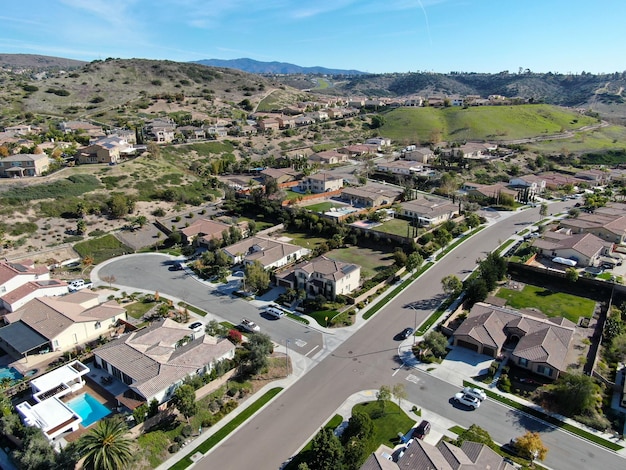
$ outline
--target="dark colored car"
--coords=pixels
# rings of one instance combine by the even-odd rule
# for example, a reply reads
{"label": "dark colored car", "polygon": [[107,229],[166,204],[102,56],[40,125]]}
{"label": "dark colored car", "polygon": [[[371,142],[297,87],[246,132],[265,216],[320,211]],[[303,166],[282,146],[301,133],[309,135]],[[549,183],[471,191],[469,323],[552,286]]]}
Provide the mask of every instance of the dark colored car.
{"label": "dark colored car", "polygon": [[418,427],[414,430],[413,436],[418,438],[423,440],[425,436],[429,434],[431,428],[431,424],[427,421],[426,420],[422,420]]}
{"label": "dark colored car", "polygon": [[409,327],[410,328],[406,328],[400,333],[400,337],[404,339],[406,339],[410,337],[414,332],[414,329]]}

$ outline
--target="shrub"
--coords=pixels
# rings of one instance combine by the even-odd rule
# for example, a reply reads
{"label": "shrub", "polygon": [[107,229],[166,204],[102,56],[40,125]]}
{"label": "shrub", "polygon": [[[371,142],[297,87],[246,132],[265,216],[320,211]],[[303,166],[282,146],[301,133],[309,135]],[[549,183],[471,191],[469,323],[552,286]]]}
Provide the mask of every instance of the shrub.
{"label": "shrub", "polygon": [[180,446],[178,444],[174,443],[169,446],[168,451],[169,453],[173,454],[179,451],[180,450]]}
{"label": "shrub", "polygon": [[511,381],[508,376],[509,375],[503,374],[500,378],[498,384],[499,388],[504,392],[506,393],[510,393],[511,391]]}
{"label": "shrub", "polygon": [[188,424],[184,426],[183,427],[181,430],[181,435],[185,437],[186,438],[191,436],[193,432],[192,427]]}

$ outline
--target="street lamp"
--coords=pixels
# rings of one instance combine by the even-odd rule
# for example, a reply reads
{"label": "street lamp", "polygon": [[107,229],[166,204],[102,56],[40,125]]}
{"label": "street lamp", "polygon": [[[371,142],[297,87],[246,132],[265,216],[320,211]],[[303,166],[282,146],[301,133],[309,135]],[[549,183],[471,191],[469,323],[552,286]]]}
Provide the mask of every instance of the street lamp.
{"label": "street lamp", "polygon": [[290,375],[289,358],[288,349],[289,341],[290,340],[286,339],[286,376],[288,376]]}

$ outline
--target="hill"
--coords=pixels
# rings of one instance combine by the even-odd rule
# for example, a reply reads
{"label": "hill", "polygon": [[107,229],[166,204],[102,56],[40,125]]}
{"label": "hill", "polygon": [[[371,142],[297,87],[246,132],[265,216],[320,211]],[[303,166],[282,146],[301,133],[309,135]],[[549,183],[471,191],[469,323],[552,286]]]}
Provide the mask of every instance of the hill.
{"label": "hill", "polygon": [[66,73],[48,73],[48,77],[37,81],[21,75],[12,75],[12,80],[4,80],[0,88],[0,103],[3,121],[8,122],[23,120],[28,113],[67,119],[91,119],[107,124],[111,123],[124,124],[142,115],[185,111],[193,114],[194,118],[203,119],[220,116],[225,118],[240,117],[246,112],[240,104],[246,98],[255,106],[272,88],[285,87],[266,78],[232,69],[208,67],[200,64],[138,59],[107,59],[103,61],[94,61]]}
{"label": "hill", "polygon": [[549,105],[535,105],[472,107],[465,109],[459,107],[443,108],[398,108],[384,114],[385,122],[379,133],[396,141],[408,144],[417,143],[427,144],[437,140],[453,142],[478,140],[491,141],[511,140],[536,137],[555,134],[597,123],[596,119],[582,115],[571,110]]}
{"label": "hill", "polygon": [[8,68],[13,69],[38,71],[42,70],[59,69],[73,69],[85,65],[87,62],[70,59],[40,55],[26,54],[0,54],[0,67],[6,69]]}
{"label": "hill", "polygon": [[264,62],[246,58],[229,60],[207,59],[193,62],[208,66],[230,68],[257,74],[304,74],[327,75],[361,75],[366,73],[356,70],[332,69],[318,66],[310,67],[304,67],[288,63],[280,62]]}

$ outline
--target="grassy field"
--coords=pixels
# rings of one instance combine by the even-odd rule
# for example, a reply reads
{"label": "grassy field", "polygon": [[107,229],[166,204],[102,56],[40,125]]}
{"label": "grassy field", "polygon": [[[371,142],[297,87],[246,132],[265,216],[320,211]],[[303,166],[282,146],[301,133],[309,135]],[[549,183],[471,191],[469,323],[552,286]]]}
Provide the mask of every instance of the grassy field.
{"label": "grassy field", "polygon": [[123,244],[112,235],[106,235],[106,236],[99,238],[78,243],[73,247],[80,255],[83,259],[88,256],[93,257],[93,263],[94,265],[111,258],[127,253],[132,253],[133,249]]}
{"label": "grassy field", "polygon": [[288,237],[292,239],[292,243],[305,248],[312,249],[318,245],[327,241],[326,238],[320,237],[314,237],[308,234],[295,232],[283,232],[281,235]]}
{"label": "grassy field", "polygon": [[596,123],[596,120],[555,106],[545,105],[522,105],[518,106],[502,106],[472,107],[465,109],[459,107],[443,108],[397,108],[385,114],[385,122],[380,133],[400,142],[431,142],[433,132],[441,132],[440,139],[446,141],[481,140],[512,140],[556,133]]}
{"label": "grassy field", "polygon": [[390,220],[386,221],[380,226],[376,227],[376,230],[383,232],[405,237],[410,234],[409,229],[409,221],[404,219],[395,218]]}
{"label": "grassy field", "polygon": [[624,148],[624,143],[626,140],[626,127],[618,126],[610,126],[583,133],[577,133],[573,138],[552,140],[528,144],[528,148],[537,152],[552,153],[561,153],[565,154],[592,151],[597,151]]}
{"label": "grassy field", "polygon": [[521,291],[514,290],[506,288],[502,288],[497,292],[496,296],[507,300],[507,306],[518,309],[529,308],[533,307],[538,309],[549,317],[563,317],[577,324],[579,317],[591,317],[595,307],[595,302],[592,300],[568,294],[550,291],[544,288],[530,285],[526,285]]}
{"label": "grassy field", "polygon": [[411,419],[393,402],[386,402],[384,415],[379,416],[380,406],[379,401],[373,401],[364,403],[358,404],[353,408],[353,413],[358,410],[367,413],[372,419],[374,426],[374,435],[372,441],[378,444],[384,444],[393,448],[398,444],[398,432],[406,433],[417,423]]}
{"label": "grassy field", "polygon": [[394,263],[391,252],[375,250],[369,248],[353,247],[334,249],[326,254],[327,257],[348,263],[352,263],[360,265],[362,269],[361,272],[362,277],[367,278],[372,277],[377,271],[382,270]]}
{"label": "grassy field", "polygon": [[318,203],[307,206],[306,205],[306,209],[314,212],[323,213],[329,211],[331,208],[346,207],[335,203],[327,201],[325,202]]}
{"label": "grassy field", "polygon": [[149,311],[153,307],[156,305],[156,302],[134,302],[136,303],[129,304],[124,306],[128,314],[132,317],[136,319],[141,319],[145,313]]}

